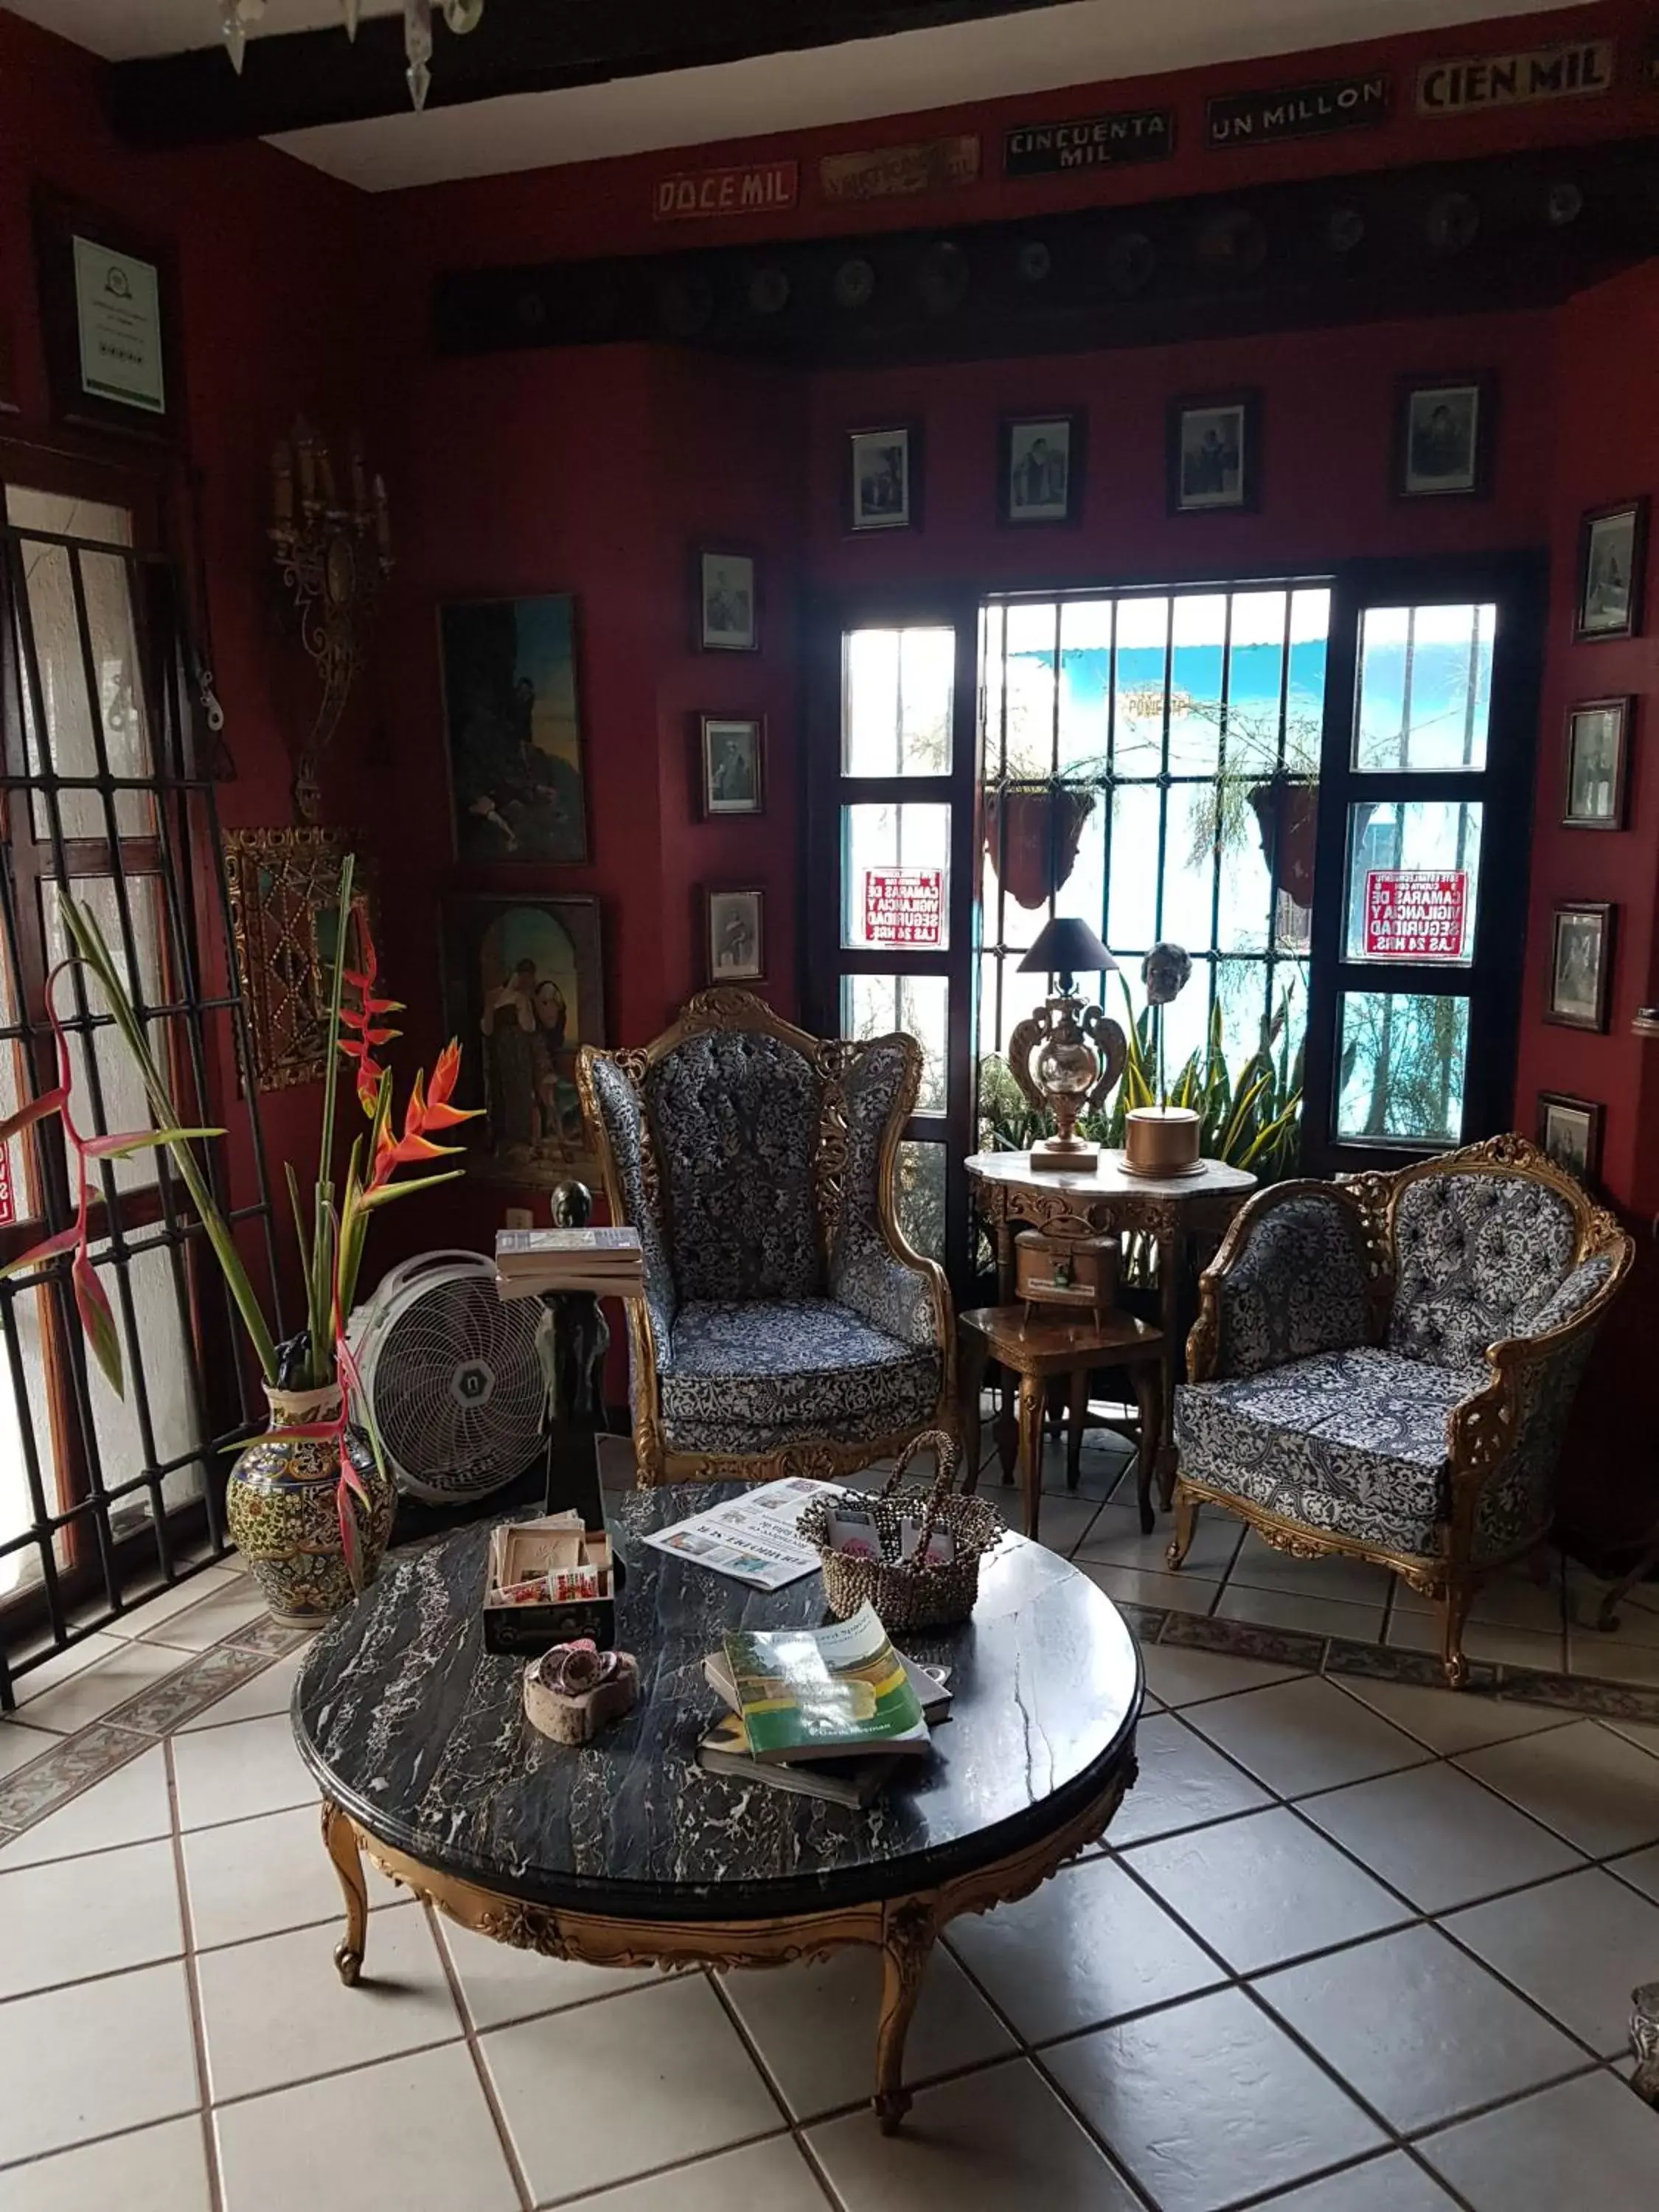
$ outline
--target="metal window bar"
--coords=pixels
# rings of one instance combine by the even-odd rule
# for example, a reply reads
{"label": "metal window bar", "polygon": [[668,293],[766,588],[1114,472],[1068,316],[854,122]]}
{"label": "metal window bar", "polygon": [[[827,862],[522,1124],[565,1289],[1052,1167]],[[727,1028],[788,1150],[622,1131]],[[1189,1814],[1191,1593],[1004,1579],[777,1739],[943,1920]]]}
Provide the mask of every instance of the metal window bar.
{"label": "metal window bar", "polygon": [[[8,829],[0,893],[12,1018],[0,1024],[0,1045],[26,1073],[33,1096],[58,1080],[44,993],[50,961],[48,901],[90,878],[109,884],[118,926],[113,946],[142,1024],[188,1119],[213,1120],[208,1056],[207,1016],[229,1023],[255,1189],[254,1202],[231,1207],[222,1139],[202,1147],[212,1192],[228,1219],[257,1237],[273,1316],[282,1325],[272,1210],[258,1113],[246,1014],[234,969],[215,785],[194,761],[172,570],[127,545],[0,523],[0,662],[4,743],[0,785]],[[154,1151],[155,1183],[123,1190],[113,1163],[100,1163],[92,1262],[112,1295],[142,1461],[136,1471],[106,1465],[93,1396],[108,1386],[90,1373],[70,1289],[67,1255],[0,1284],[0,1331],[20,1434],[27,1524],[0,1534],[0,1563],[30,1553],[35,1576],[0,1602],[0,1710],[14,1705],[15,1679],[100,1629],[151,1590],[185,1580],[226,1551],[222,1511],[225,1449],[245,1433],[255,1412],[234,1306],[170,1160]],[[28,556],[55,547],[68,565],[73,628],[95,772],[59,773],[29,586]],[[149,773],[114,774],[84,564],[119,563]],[[154,1254],[166,1255],[193,1445],[171,1454],[159,1450],[133,1265]],[[9,1254],[68,1227],[73,1218],[70,1162],[56,1122],[41,1122],[17,1140],[28,1224],[3,1231]],[[89,1004],[82,970],[71,968],[63,1028],[81,1043],[77,1118],[95,1134],[112,1128],[96,1042],[113,1024]],[[36,1300],[50,1436],[40,1436],[19,1304]],[[106,837],[94,842],[67,834],[64,799],[87,792],[100,801]],[[204,989],[198,926],[209,927],[225,948],[226,990]],[[118,794],[137,792],[149,799],[147,834],[122,834]],[[159,993],[148,997],[139,940],[153,933]],[[200,1498],[169,1504],[167,1480],[195,1471]]]}

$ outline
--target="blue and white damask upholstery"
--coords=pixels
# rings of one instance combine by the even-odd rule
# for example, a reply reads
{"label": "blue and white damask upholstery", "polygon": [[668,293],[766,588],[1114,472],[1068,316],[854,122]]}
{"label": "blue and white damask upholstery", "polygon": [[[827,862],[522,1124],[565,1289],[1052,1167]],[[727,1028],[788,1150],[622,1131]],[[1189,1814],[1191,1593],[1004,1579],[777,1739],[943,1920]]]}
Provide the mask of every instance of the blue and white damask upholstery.
{"label": "blue and white damask upholstery", "polygon": [[[640,1358],[629,1365],[636,1437],[653,1430],[662,1453],[758,1459],[807,1443],[854,1448],[936,1425],[944,1394],[948,1328],[936,1271],[900,1256],[883,1230],[881,1202],[907,1096],[908,1040],[881,1039],[854,1054],[844,1079],[845,1146],[837,1191],[819,1200],[825,1079],[806,1050],[767,1029],[695,1028],[646,1066],[641,1091],[616,1062],[596,1052],[584,1060],[623,1217],[639,1226],[645,1253],[651,1406],[641,1408]],[[657,1173],[655,1202],[645,1169],[647,1136]]]}

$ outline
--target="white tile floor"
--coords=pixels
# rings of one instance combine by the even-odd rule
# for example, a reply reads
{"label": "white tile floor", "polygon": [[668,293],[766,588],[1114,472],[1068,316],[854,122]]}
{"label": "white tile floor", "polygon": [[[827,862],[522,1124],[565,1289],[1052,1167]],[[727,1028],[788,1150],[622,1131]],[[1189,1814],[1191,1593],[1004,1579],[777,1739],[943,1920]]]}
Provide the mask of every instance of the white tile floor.
{"label": "white tile floor", "polygon": [[[1650,2212],[1659,2196],[1659,2123],[1623,2080],[1630,1985],[1659,1975],[1659,1726],[1345,1671],[1306,1637],[1406,1644],[1431,1624],[1380,1577],[1281,1561],[1213,1516],[1178,1577],[1113,1491],[1120,1463],[1091,1443],[1081,1495],[1046,1498],[1043,1531],[1116,1597],[1182,1615],[1212,1613],[1286,1632],[1240,1657],[1175,1640],[1149,1643],[1140,1777],[1107,1842],[1019,1904],[954,1926],[934,1960],[908,2047],[917,2098],[902,2136],[883,2138],[866,2108],[878,1988],[874,1957],[846,1953],[817,1967],[672,1979],[544,1961],[446,1926],[374,1875],[366,1978],[346,1991],[331,1964],[340,1903],[285,1714],[300,1657],[264,1631],[246,1585],[224,1570],[32,1675],[20,1713],[1,1722],[0,1844],[0,2207],[16,2212],[282,2212],[337,2201],[356,2212]],[[1495,1641],[1560,1670],[1571,1650],[1565,1591],[1518,1585],[1491,1600],[1482,1625]],[[70,1737],[90,1761],[125,1761],[76,1795],[3,1795]],[[1588,1648],[1659,1658],[1659,1612],[1648,1592],[1619,1634]]]}

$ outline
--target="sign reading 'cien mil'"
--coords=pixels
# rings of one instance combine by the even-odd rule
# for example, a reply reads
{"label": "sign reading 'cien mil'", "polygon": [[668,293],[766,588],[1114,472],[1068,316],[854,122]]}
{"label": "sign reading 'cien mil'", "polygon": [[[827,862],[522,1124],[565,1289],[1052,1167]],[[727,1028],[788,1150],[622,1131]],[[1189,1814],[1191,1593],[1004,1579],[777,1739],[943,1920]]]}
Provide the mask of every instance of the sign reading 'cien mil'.
{"label": "sign reading 'cien mil'", "polygon": [[795,206],[799,188],[799,164],[792,159],[742,167],[722,167],[673,174],[659,179],[653,191],[653,213],[656,220],[708,218],[736,214],[768,212]]}
{"label": "sign reading 'cien mil'", "polygon": [[1386,70],[1264,91],[1253,91],[1212,98],[1206,104],[1206,143],[1211,149],[1262,144],[1371,126],[1385,121],[1391,106],[1392,80]]}
{"label": "sign reading 'cien mil'", "polygon": [[1166,108],[1127,111],[1060,121],[1024,125],[1006,131],[1004,139],[1004,174],[1012,178],[1024,178],[1166,158],[1174,150],[1175,110]]}
{"label": "sign reading 'cien mil'", "polygon": [[1427,63],[1418,70],[1415,109],[1419,116],[1436,117],[1464,113],[1475,110],[1602,94],[1612,88],[1617,51],[1613,40],[1599,40],[1572,45]]}

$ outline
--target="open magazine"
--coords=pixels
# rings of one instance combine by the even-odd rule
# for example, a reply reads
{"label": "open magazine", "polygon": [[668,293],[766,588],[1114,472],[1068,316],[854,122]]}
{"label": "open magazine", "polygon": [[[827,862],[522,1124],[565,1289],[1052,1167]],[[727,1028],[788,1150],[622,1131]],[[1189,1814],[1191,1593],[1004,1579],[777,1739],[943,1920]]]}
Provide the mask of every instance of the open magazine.
{"label": "open magazine", "polygon": [[802,1478],[788,1478],[763,1486],[646,1537],[645,1542],[671,1556],[690,1560],[762,1590],[772,1591],[807,1575],[819,1566],[818,1551],[797,1534],[799,1514],[813,1498],[836,1491],[837,1487]]}

